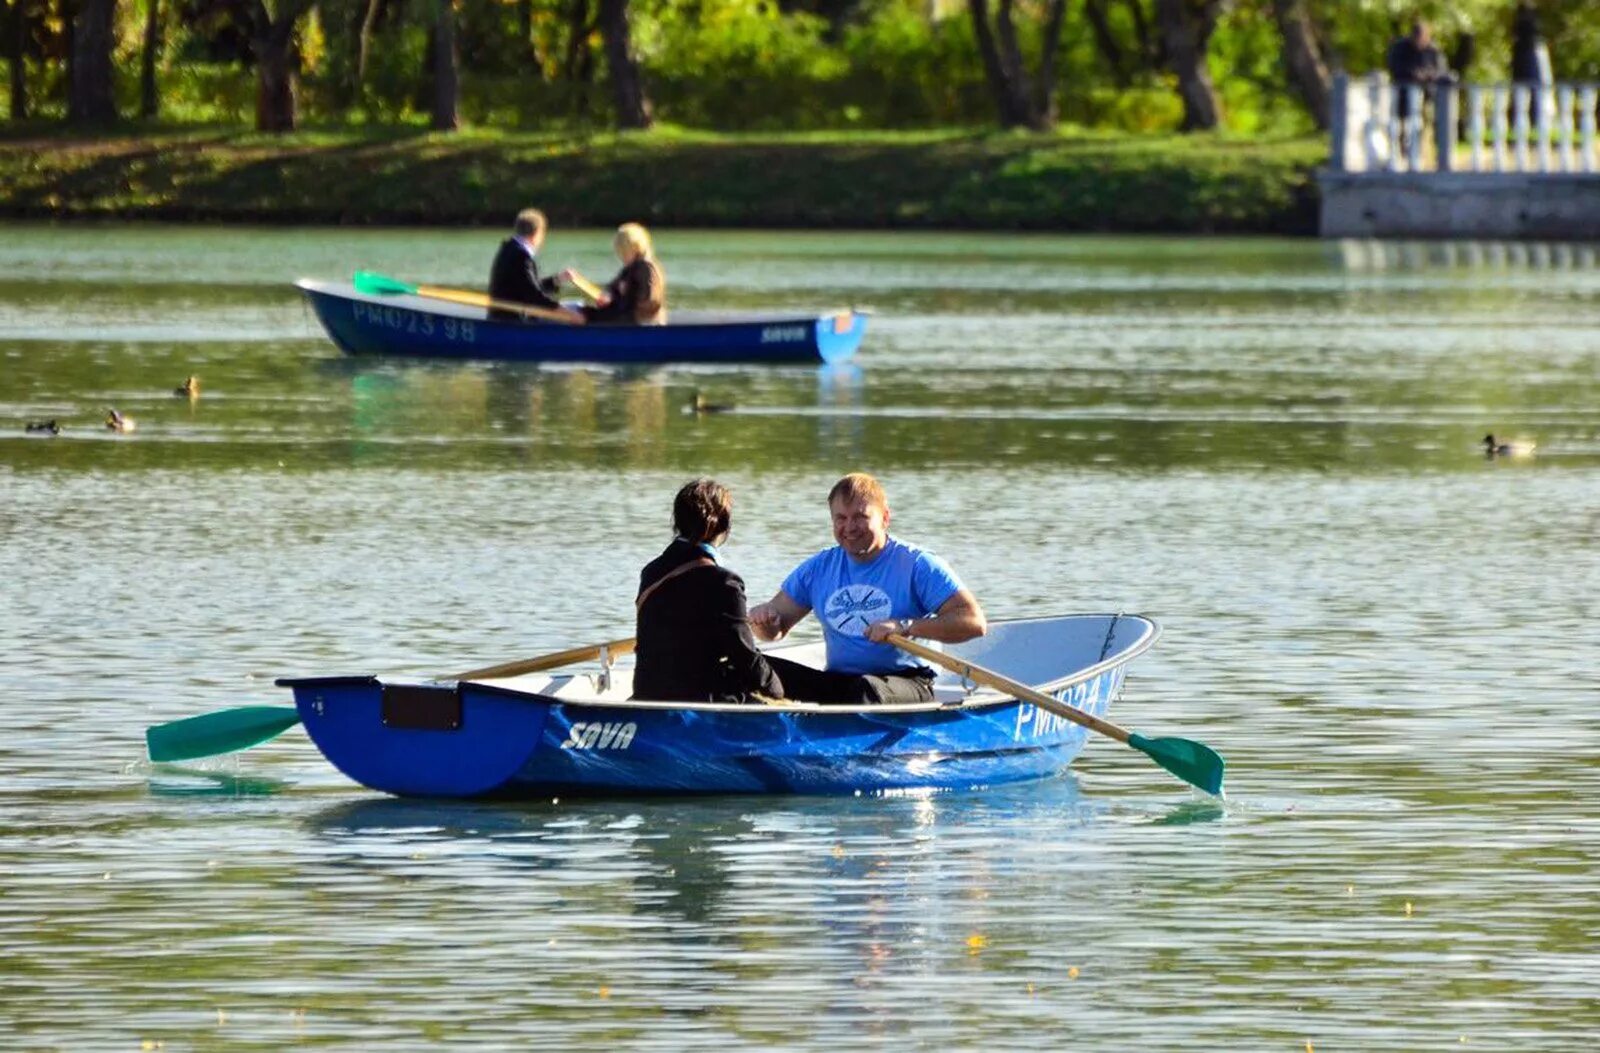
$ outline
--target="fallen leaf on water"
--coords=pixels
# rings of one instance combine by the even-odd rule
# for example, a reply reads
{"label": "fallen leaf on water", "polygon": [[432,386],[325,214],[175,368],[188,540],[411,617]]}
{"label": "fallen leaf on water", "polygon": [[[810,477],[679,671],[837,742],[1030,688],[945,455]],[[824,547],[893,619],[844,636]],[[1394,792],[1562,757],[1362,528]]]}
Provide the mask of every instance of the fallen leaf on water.
{"label": "fallen leaf on water", "polygon": [[1079,977],[1080,971],[1077,966],[1070,966],[1067,972],[1069,979],[1076,979]]}

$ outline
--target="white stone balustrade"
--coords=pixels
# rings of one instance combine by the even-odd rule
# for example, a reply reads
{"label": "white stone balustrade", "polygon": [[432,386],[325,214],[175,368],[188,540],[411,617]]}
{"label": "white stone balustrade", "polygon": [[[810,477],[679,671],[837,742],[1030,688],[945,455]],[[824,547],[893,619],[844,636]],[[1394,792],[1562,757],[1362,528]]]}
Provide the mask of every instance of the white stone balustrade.
{"label": "white stone balustrade", "polygon": [[1593,173],[1600,170],[1596,130],[1600,85],[1582,82],[1439,85],[1426,95],[1417,85],[1394,86],[1379,72],[1360,78],[1336,77],[1333,105],[1331,169],[1344,173],[1385,172]]}

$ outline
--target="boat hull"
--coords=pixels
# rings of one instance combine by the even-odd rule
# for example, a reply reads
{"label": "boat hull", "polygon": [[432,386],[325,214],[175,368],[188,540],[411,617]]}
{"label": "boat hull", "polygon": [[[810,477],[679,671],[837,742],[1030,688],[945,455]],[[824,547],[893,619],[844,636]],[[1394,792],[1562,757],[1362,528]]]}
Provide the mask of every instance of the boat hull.
{"label": "boat hull", "polygon": [[[1026,701],[979,695],[951,704],[909,707],[757,706],[590,703],[494,682],[400,683],[364,677],[279,681],[292,688],[305,728],[319,748],[344,774],[368,787],[401,796],[538,798],[578,794],[784,793],[826,794],[968,789],[1054,775],[1069,765],[1086,743],[1083,727]],[[1103,656],[1040,688],[1081,711],[1103,717],[1122,689],[1128,660],[1151,645],[1160,628],[1138,616],[1077,616],[1097,620]]]}
{"label": "boat hull", "polygon": [[381,296],[357,293],[351,284],[302,279],[296,283],[334,343],[349,354],[438,358],[615,364],[686,362],[801,362],[822,363],[842,361],[855,353],[865,332],[867,317],[863,312],[845,311],[824,315],[720,316],[682,312],[672,324],[656,326],[570,326],[557,323],[490,321],[483,310],[409,295]]}

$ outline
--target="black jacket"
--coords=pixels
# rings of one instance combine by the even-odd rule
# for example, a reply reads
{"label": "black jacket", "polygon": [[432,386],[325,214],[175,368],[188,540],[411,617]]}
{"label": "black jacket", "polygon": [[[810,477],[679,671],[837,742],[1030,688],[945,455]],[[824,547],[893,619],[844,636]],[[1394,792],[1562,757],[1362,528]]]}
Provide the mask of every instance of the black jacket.
{"label": "black jacket", "polygon": [[[752,691],[781,699],[782,684],[756,647],[748,622],[744,583],[739,575],[719,566],[709,565],[692,568],[665,582],[649,596],[638,612],[634,698],[649,700],[676,701],[749,701]],[[677,538],[641,572],[640,594],[677,567],[705,557],[701,548]]]}
{"label": "black jacket", "polygon": [[582,309],[588,321],[603,324],[654,324],[660,321],[665,311],[665,276],[658,263],[639,257],[623,267],[606,287],[610,300],[605,306],[589,306]]}
{"label": "black jacket", "polygon": [[[489,295],[492,299],[509,301],[552,309],[561,307],[553,295],[560,285],[555,278],[541,279],[535,259],[515,237],[507,239],[501,244],[493,261],[489,283]],[[488,317],[497,320],[516,320],[526,317],[513,312],[491,310]]]}

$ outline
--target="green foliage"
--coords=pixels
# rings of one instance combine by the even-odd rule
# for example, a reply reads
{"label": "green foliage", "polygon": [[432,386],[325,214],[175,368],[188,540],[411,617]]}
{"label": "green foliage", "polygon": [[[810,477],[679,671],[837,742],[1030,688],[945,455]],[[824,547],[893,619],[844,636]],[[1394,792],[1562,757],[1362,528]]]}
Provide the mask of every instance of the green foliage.
{"label": "green foliage", "polygon": [[693,126],[753,129],[811,127],[839,122],[828,101],[847,67],[844,58],[823,43],[826,22],[806,14],[783,15],[762,0],[724,0],[714,5],[702,5],[692,0],[668,0],[657,13],[657,31],[642,50],[650,72],[650,87],[662,118]]}
{"label": "green foliage", "polygon": [[164,74],[161,83],[163,99],[162,112],[168,119],[195,123],[248,125],[254,121],[257,88],[255,71],[231,64],[192,63],[170,67]]}
{"label": "green foliage", "polygon": [[606,226],[628,217],[668,226],[943,227],[1101,231],[1307,232],[1315,227],[1311,169],[1326,156],[1321,138],[1246,143],[1212,136],[853,133],[727,137],[684,132],[597,136],[469,132],[450,134],[374,130],[363,133],[299,133],[284,137],[203,133],[150,135],[135,142],[37,144],[33,139],[0,146],[0,212],[24,216],[131,216],[320,222],[499,224],[529,201],[538,201],[558,223]]}
{"label": "green foliage", "polygon": [[[947,0],[933,18],[927,0],[861,0],[838,26],[775,0],[632,0],[632,35],[659,120],[681,126],[725,130],[890,129],[993,124],[996,110],[963,0]],[[611,124],[611,102],[594,0],[455,0],[461,61],[461,114],[467,122],[507,129],[602,130]],[[423,93],[429,35],[438,0],[387,0],[379,6],[364,83],[356,84],[357,42],[368,0],[322,0],[300,26],[301,116],[312,123],[409,127],[426,121]],[[1158,65],[1151,0],[1106,0],[1105,9],[1116,55],[1108,57],[1089,23],[1082,0],[1069,0],[1056,62],[1054,90],[1064,127],[1157,133],[1175,129],[1182,117],[1171,76]],[[162,119],[169,123],[252,124],[255,109],[246,0],[165,0],[166,24],[158,69]],[[1304,0],[1328,49],[1330,67],[1358,73],[1382,67],[1389,42],[1415,14],[1430,19],[1447,55],[1469,31],[1475,38],[1474,79],[1502,80],[1509,67],[1512,0]],[[1230,0],[1211,42],[1209,60],[1231,133],[1262,136],[1297,135],[1310,130],[1309,117],[1287,83],[1270,0]],[[1600,0],[1535,0],[1558,77],[1592,80],[1600,75]],[[61,117],[64,104],[66,29],[54,5],[38,6],[28,71],[32,108],[44,120]],[[117,6],[116,91],[123,114],[136,110],[146,0]],[[1017,29],[1027,66],[1036,69],[1043,3],[1017,0]]]}
{"label": "green foliage", "polygon": [[964,17],[929,22],[917,7],[891,2],[878,7],[866,21],[847,30],[841,45],[850,62],[853,103],[859,123],[880,127],[913,126],[946,123],[970,124],[990,119],[994,106],[984,75],[970,20]]}

